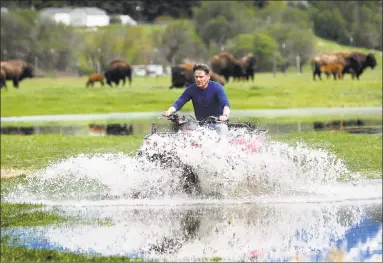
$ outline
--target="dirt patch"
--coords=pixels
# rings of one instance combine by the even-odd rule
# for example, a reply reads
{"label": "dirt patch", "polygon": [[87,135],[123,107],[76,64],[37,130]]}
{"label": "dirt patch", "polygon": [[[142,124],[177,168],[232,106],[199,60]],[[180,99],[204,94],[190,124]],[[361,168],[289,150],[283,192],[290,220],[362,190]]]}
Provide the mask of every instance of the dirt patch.
{"label": "dirt patch", "polygon": [[31,175],[32,173],[32,171],[28,170],[17,169],[1,168],[1,179],[6,178],[15,177],[23,175]]}

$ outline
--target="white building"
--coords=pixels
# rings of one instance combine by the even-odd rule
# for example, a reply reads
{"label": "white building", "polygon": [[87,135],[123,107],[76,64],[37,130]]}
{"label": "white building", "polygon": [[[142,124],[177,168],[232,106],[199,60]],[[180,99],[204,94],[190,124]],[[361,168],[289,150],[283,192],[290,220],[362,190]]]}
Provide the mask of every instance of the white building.
{"label": "white building", "polygon": [[165,68],[161,65],[151,64],[147,64],[149,65],[133,65],[133,75],[138,76],[159,76],[163,75],[168,74],[167,69]]}
{"label": "white building", "polygon": [[70,13],[71,21],[71,25],[74,26],[92,27],[105,26],[109,25],[110,21],[109,17],[105,11],[99,8],[93,7],[84,7],[82,8],[77,8],[73,9]]}
{"label": "white building", "polygon": [[56,23],[62,23],[66,25],[70,25],[71,23],[71,19],[70,15],[71,9],[67,8],[45,8],[40,11],[40,17],[45,18],[51,19],[52,20]]}
{"label": "white building", "polygon": [[118,15],[119,19],[120,17],[121,23],[121,24],[132,25],[137,25],[137,22],[128,15]]}

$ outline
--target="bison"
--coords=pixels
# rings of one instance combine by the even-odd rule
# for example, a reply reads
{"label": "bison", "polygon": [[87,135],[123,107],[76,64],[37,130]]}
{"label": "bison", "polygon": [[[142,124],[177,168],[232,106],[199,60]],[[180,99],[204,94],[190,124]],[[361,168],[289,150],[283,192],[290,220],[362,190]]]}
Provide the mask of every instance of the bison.
{"label": "bison", "polygon": [[27,78],[31,78],[35,77],[34,72],[33,66],[29,64],[22,60],[9,60],[7,61],[2,61],[1,64],[1,68],[4,72],[5,78],[5,80],[12,80],[13,82],[13,86],[16,88],[20,87],[19,86],[19,82],[24,79]]}
{"label": "bison", "polygon": [[346,57],[346,63],[343,70],[343,74],[347,73],[351,73],[354,79],[354,75],[359,81],[359,76],[363,73],[366,68],[369,67],[373,70],[377,64],[377,62],[375,56],[371,53],[370,53],[366,55],[362,53],[358,52],[354,52],[352,53]]}
{"label": "bison", "polygon": [[100,82],[103,87],[104,85],[104,76],[103,74],[99,74],[96,73],[89,75],[88,79],[86,83],[86,87],[89,87],[90,85],[92,88],[95,82]]}
{"label": "bison", "polygon": [[210,79],[213,81],[215,81],[219,83],[223,86],[225,85],[225,79],[221,76],[214,72],[210,72]]}
{"label": "bison", "polygon": [[250,77],[254,82],[254,77],[256,60],[255,56],[252,54],[250,53],[240,59],[240,61],[245,71],[245,76],[246,80],[249,80]]}
{"label": "bison", "polygon": [[116,59],[114,60],[113,60],[109,63],[107,68],[104,73],[105,78],[108,85],[112,87],[112,82],[113,82],[118,86],[121,79],[123,81],[123,85],[125,85],[125,78],[127,77],[129,81],[129,85],[131,85],[132,79],[132,69],[131,65],[127,62],[122,60]]}
{"label": "bison", "polygon": [[214,72],[220,75],[224,76],[226,82],[228,81],[230,77],[237,78],[239,78],[243,76],[247,76],[244,68],[241,62],[234,58],[230,53],[226,52],[223,52],[213,57],[210,62],[213,73]]}
{"label": "bison", "polygon": [[6,87],[4,88],[7,89],[6,82],[6,76],[5,72],[3,68],[0,69],[1,70],[0,73],[0,88]]}
{"label": "bison", "polygon": [[332,53],[326,53],[328,54],[323,54],[314,58],[312,61],[313,73],[313,77],[314,81],[315,79],[316,74],[321,80],[321,66],[331,64],[340,64],[345,65],[345,59],[343,54],[339,53],[335,53],[331,54]]}
{"label": "bison", "polygon": [[342,79],[343,75],[342,73],[344,68],[344,65],[339,63],[335,63],[333,64],[328,64],[320,66],[320,71],[325,73],[327,76],[328,79],[331,74],[332,74],[334,78],[334,80],[336,80],[338,76],[338,79]]}
{"label": "bison", "polygon": [[[172,83],[169,89],[171,89],[174,87],[179,88],[191,85],[194,81],[194,77],[193,66],[196,64],[190,63],[186,63],[188,64],[183,64],[175,66],[171,68]],[[225,82],[223,78],[217,74],[213,72],[210,72],[210,79],[219,83],[222,85],[225,85]]]}

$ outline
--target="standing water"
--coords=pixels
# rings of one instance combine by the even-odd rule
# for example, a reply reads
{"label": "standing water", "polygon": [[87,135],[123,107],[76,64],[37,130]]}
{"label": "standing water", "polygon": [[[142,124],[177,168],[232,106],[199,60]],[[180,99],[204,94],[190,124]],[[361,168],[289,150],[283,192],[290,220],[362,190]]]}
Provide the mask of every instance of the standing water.
{"label": "standing water", "polygon": [[[220,257],[224,261],[326,261],[382,261],[382,186],[381,181],[366,181],[348,170],[342,160],[324,150],[310,148],[302,143],[292,146],[278,142],[265,142],[255,151],[250,151],[247,146],[229,143],[237,136],[247,141],[258,142],[253,134],[237,130],[228,135],[229,140],[222,140],[198,131],[176,138],[155,136],[150,139],[156,143],[142,147],[147,152],[172,152],[183,163],[192,167],[199,178],[200,194],[185,194],[179,179],[182,174],[182,167],[164,165],[159,162],[150,160],[144,155],[108,154],[88,155],[84,154],[52,164],[27,179],[27,183],[18,185],[3,198],[8,202],[41,203],[65,216],[74,216],[83,220],[46,227],[14,228],[2,232],[8,235],[22,238],[19,245],[56,249],[82,253],[125,256],[172,261],[198,261]],[[198,140],[198,147],[193,143]]]}

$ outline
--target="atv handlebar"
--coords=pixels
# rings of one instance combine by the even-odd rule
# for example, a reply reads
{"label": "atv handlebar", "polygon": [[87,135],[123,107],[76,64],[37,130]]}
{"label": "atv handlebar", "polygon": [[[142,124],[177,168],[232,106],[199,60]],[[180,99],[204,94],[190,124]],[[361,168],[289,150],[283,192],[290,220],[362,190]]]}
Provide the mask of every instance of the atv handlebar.
{"label": "atv handlebar", "polygon": [[[223,122],[218,120],[218,118],[214,116],[210,116],[204,119],[199,121],[195,120],[187,120],[184,115],[180,120],[179,114],[173,113],[168,116],[165,116],[166,119],[169,120],[174,123],[179,124],[186,122],[194,122],[200,124],[198,125],[203,125],[209,123],[214,123],[212,124],[219,123],[223,123]],[[181,123],[180,122],[181,120]]]}

